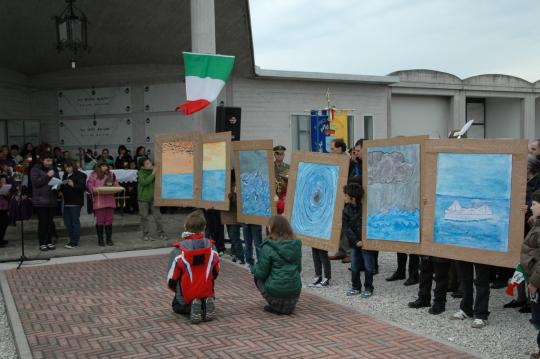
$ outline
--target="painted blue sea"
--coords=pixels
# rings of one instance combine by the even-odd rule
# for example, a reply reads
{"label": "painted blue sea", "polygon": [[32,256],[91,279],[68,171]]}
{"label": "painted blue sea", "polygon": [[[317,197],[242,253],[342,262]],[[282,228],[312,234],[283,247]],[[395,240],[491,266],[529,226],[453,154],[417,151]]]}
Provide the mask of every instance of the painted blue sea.
{"label": "painted blue sea", "polygon": [[271,209],[271,198],[267,154],[267,150],[246,150],[239,152],[240,181],[241,180],[240,188],[242,200],[242,214],[249,216],[271,217]]}
{"label": "painted blue sea", "polygon": [[226,170],[204,170],[202,177],[202,190],[201,197],[203,201],[213,201],[220,202],[225,201],[226,193]]}
{"label": "painted blue sea", "polygon": [[242,204],[242,214],[250,216],[256,216],[269,217],[271,216],[270,189],[268,177],[262,176],[259,172],[249,173],[241,173],[240,178],[241,182]]}
{"label": "painted blue sea", "polygon": [[420,210],[408,211],[402,211],[396,208],[395,208],[385,213],[379,213],[368,216],[367,237],[373,240],[390,240],[414,243],[420,243]]}
{"label": "painted blue sea", "polygon": [[[497,199],[493,200],[479,199],[473,199],[464,197],[436,195],[436,207],[434,233],[434,243],[502,252],[508,252],[508,242],[510,203],[510,199]],[[446,210],[455,202],[457,200],[462,208],[478,208],[482,206],[487,206],[492,209],[493,215],[491,218],[485,220],[467,221],[457,221],[444,219]]]}
{"label": "painted blue sea", "polygon": [[[508,154],[477,154],[455,153],[440,153],[437,157],[437,175],[434,232],[434,243],[502,252],[508,252],[508,245],[512,160],[512,156]],[[448,209],[448,216],[444,213]]]}
{"label": "painted blue sea", "polygon": [[166,199],[193,199],[193,174],[189,173],[190,174],[163,174],[162,179],[161,198]]}
{"label": "painted blue sea", "polygon": [[336,165],[331,165],[314,163],[300,162],[298,166],[296,185],[294,195],[294,202],[292,212],[291,224],[295,233],[326,240],[330,240],[336,201],[337,191],[337,187],[339,176],[339,167]]}

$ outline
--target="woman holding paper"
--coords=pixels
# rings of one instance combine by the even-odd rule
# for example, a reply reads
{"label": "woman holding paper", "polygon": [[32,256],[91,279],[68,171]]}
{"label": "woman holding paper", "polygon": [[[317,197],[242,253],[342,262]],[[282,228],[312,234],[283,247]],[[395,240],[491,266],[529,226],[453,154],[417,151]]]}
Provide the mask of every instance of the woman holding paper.
{"label": "woman holding paper", "polygon": [[105,246],[103,235],[105,231],[107,245],[112,246],[112,227],[114,211],[116,207],[115,195],[112,192],[104,191],[103,187],[119,187],[114,174],[110,170],[109,165],[104,161],[99,161],[95,170],[90,176],[87,185],[87,190],[93,194],[93,209],[96,219],[96,228],[98,239],[98,244],[101,246]]}
{"label": "woman holding paper", "polygon": [[43,251],[56,249],[51,240],[51,235],[54,227],[53,218],[57,204],[57,192],[55,187],[60,181],[57,173],[53,167],[53,158],[50,152],[45,151],[40,154],[39,162],[34,165],[30,172],[32,191],[32,204],[38,217],[38,225],[39,249]]}

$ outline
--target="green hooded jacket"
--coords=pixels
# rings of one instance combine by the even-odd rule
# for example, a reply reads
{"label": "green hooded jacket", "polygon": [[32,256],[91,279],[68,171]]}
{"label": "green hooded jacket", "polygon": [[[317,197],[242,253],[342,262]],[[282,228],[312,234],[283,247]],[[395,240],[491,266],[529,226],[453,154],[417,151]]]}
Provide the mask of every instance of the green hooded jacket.
{"label": "green hooded jacket", "polygon": [[138,172],[137,183],[137,196],[138,194],[137,200],[143,202],[152,202],[154,198],[154,190],[155,176],[153,175],[151,170],[140,169]]}
{"label": "green hooded jacket", "polygon": [[296,296],[300,294],[302,286],[300,273],[302,268],[302,245],[300,240],[284,240],[280,241],[274,240],[267,240],[262,243],[259,259],[257,264],[251,268],[252,272],[256,279],[264,280],[266,291],[270,296],[284,298]]}

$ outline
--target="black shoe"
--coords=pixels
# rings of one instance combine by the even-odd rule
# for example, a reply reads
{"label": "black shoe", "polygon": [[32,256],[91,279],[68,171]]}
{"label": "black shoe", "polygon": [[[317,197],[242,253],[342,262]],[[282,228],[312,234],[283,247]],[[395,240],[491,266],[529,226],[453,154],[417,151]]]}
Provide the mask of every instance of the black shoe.
{"label": "black shoe", "polygon": [[510,301],[510,302],[503,305],[503,308],[519,308],[523,307],[527,304],[526,301],[523,301],[519,302],[515,300]]}
{"label": "black shoe", "polygon": [[113,246],[114,244],[112,240],[111,239],[107,239],[106,242],[107,246]]}
{"label": "black shoe", "polygon": [[419,283],[419,279],[417,278],[413,278],[409,277],[404,283],[405,286],[410,286],[415,285]]}
{"label": "black shoe", "polygon": [[491,289],[497,289],[506,288],[508,285],[507,281],[502,281],[498,280],[500,281],[496,281],[491,285]]}
{"label": "black shoe", "polygon": [[440,314],[446,311],[444,307],[434,306],[428,310],[429,314],[436,315]]}
{"label": "black shoe", "polygon": [[112,225],[106,225],[105,228],[106,238],[106,242],[108,246],[110,246],[114,245],[112,239]]}
{"label": "black shoe", "polygon": [[408,307],[411,308],[415,309],[427,307],[429,307],[432,305],[428,302],[425,302],[419,299],[415,300],[415,301],[408,303]]}
{"label": "black shoe", "polygon": [[48,244],[47,246],[48,250],[55,250],[56,248],[54,244]]}
{"label": "black shoe", "polygon": [[529,303],[526,304],[522,307],[519,309],[520,314],[521,313],[531,313],[531,307]]}
{"label": "black shoe", "polygon": [[453,293],[450,295],[454,298],[463,298],[463,293],[461,291],[457,291]]}
{"label": "black shoe", "polygon": [[407,277],[403,274],[399,274],[398,272],[394,272],[394,274],[386,279],[386,281],[390,281],[389,282],[393,281],[402,280],[406,278]]}

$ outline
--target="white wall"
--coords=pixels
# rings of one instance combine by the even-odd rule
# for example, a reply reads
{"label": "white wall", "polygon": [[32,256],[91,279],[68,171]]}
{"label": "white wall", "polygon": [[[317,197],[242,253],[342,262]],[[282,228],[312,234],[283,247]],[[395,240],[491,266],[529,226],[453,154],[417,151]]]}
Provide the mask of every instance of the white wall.
{"label": "white wall", "polygon": [[485,101],[486,120],[485,135],[486,138],[522,138],[522,119],[521,112],[522,110],[521,99],[517,98],[486,98]]}
{"label": "white wall", "polygon": [[14,71],[0,68],[0,119],[29,119],[31,114],[29,90],[28,87],[28,78],[25,76]]}
{"label": "white wall", "polygon": [[535,137],[536,139],[540,138],[540,97],[537,97],[535,101]]}
{"label": "white wall", "polygon": [[446,138],[451,122],[450,98],[441,96],[422,96],[400,95],[393,94],[391,98],[391,120],[390,131],[392,136],[428,135],[432,138]]}

